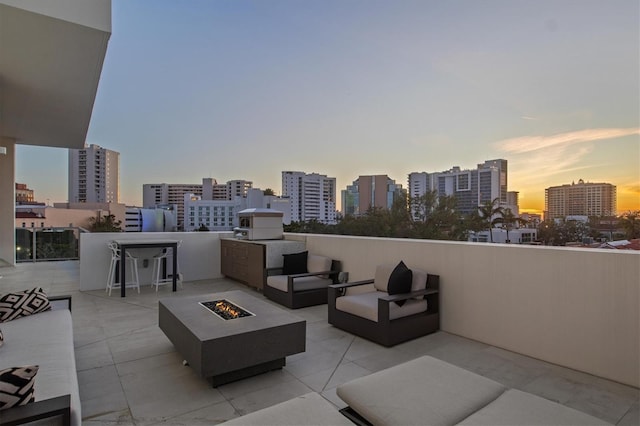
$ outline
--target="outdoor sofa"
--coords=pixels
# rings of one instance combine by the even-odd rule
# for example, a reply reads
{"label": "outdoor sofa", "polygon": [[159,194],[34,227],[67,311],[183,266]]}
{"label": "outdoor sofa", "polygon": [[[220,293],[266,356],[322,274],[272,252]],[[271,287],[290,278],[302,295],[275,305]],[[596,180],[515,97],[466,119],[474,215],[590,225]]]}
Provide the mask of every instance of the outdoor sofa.
{"label": "outdoor sofa", "polygon": [[387,347],[438,331],[440,323],[439,300],[439,276],[417,268],[409,268],[401,261],[398,263],[377,265],[374,278],[356,282],[330,285],[328,295],[328,322],[336,327]]}
{"label": "outdoor sofa", "polygon": [[[35,401],[0,410],[0,425],[21,424],[39,420],[38,424],[80,425],[82,417],[75,360],[70,296],[47,297],[41,289],[34,289],[24,292],[17,292],[4,295],[0,299],[0,318],[6,321],[0,323],[0,371],[4,371],[3,380],[11,375],[13,368],[27,366],[38,366],[37,371],[30,381],[34,391]],[[9,406],[6,401],[12,399],[6,383],[0,383],[4,395],[0,395],[1,405]],[[11,304],[19,305],[26,315],[11,319]]]}

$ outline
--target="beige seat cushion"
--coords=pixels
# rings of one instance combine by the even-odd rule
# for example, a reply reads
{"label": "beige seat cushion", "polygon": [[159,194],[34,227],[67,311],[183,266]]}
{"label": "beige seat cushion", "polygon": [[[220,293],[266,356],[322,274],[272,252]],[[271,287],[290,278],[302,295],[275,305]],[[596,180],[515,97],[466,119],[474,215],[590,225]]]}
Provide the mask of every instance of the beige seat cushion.
{"label": "beige seat cushion", "polygon": [[[387,292],[373,291],[371,292],[339,297],[336,300],[336,309],[345,312],[376,322],[378,321],[378,298],[387,296]],[[391,320],[415,314],[426,311],[428,306],[426,300],[420,300],[410,299],[403,306],[399,306],[395,303],[390,303],[389,316]]]}
{"label": "beige seat cushion", "polygon": [[488,405],[463,420],[459,425],[485,425],[490,426],[495,425],[514,426],[571,425],[589,426],[594,425],[610,425],[607,422],[584,413],[548,400],[532,394],[513,389],[509,389]]}
{"label": "beige seat cushion", "polygon": [[424,356],[408,362],[354,380],[337,387],[337,395],[352,408],[374,425],[453,425],[465,419],[470,415],[498,398],[507,388],[499,383],[440,360],[428,356]]}
{"label": "beige seat cushion", "polygon": [[[322,276],[310,276],[306,277],[294,278],[293,285],[294,291],[301,291],[324,288],[328,288],[328,286],[334,282],[330,279],[326,278],[322,278]],[[266,284],[269,286],[284,292],[288,292],[288,276],[284,275],[277,275],[273,276],[268,276]]]}
{"label": "beige seat cushion", "polygon": [[302,425],[320,425],[353,426],[353,423],[340,413],[337,408],[330,403],[317,393],[309,393],[273,406],[259,410],[223,423],[223,425],[289,425],[293,426]]}

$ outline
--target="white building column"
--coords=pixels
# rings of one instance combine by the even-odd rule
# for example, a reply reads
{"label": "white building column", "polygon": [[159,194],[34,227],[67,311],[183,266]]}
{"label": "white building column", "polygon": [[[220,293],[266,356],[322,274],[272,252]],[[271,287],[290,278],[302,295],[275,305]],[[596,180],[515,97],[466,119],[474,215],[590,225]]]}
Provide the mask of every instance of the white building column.
{"label": "white building column", "polygon": [[15,140],[8,138],[0,138],[0,264],[2,261],[15,266]]}

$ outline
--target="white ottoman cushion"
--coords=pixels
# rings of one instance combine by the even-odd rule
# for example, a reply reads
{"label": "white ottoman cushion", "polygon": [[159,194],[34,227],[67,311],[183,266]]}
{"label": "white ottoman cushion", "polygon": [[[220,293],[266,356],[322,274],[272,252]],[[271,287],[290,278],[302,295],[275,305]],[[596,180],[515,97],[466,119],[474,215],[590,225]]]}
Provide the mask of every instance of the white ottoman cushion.
{"label": "white ottoman cushion", "polygon": [[609,425],[609,423],[584,413],[532,394],[513,389],[509,389],[494,401],[462,421],[459,425],[517,426],[556,425],[554,426],[571,425],[589,426],[594,425]]}
{"label": "white ottoman cushion", "polygon": [[437,359],[428,356],[424,356],[413,360],[372,374],[341,385],[337,388],[337,395],[353,409],[374,425],[453,425],[463,420],[495,399],[508,388],[494,381]]}

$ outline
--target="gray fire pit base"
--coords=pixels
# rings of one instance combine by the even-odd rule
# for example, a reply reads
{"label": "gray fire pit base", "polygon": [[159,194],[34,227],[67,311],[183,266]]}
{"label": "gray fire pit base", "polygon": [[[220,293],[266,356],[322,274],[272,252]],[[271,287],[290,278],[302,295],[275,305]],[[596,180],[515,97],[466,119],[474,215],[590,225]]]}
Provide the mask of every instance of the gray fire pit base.
{"label": "gray fire pit base", "polygon": [[[241,291],[231,291],[206,296],[173,297],[159,301],[159,325],[161,329],[192,368],[203,377],[210,379],[214,387],[237,380],[284,367],[286,356],[306,351],[306,321],[282,309]],[[252,312],[256,316],[225,320],[221,319],[199,303],[208,298],[226,299]]]}
{"label": "gray fire pit base", "polygon": [[275,360],[263,363],[243,368],[243,369],[233,371],[214,376],[210,378],[211,383],[214,388],[225,384],[260,374],[274,370],[280,369],[286,365],[285,358]]}

